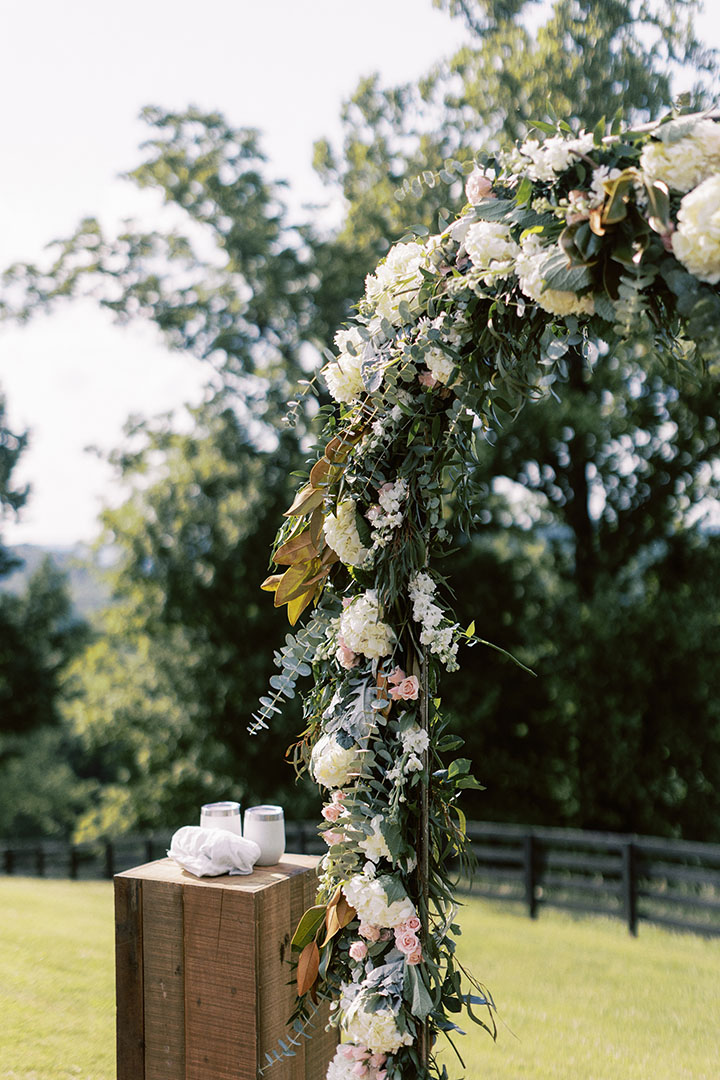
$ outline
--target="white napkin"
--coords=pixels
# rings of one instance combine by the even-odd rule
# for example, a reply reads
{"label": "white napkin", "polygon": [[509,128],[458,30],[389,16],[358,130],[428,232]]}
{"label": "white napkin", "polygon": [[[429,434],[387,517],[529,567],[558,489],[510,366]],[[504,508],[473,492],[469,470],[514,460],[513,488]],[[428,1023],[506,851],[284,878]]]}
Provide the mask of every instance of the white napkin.
{"label": "white napkin", "polygon": [[185,826],[176,831],[172,837],[168,856],[178,862],[182,867],[196,876],[245,875],[252,873],[253,867],[262,852],[259,845],[251,840],[243,838],[232,832],[222,829],[208,829],[195,826]]}

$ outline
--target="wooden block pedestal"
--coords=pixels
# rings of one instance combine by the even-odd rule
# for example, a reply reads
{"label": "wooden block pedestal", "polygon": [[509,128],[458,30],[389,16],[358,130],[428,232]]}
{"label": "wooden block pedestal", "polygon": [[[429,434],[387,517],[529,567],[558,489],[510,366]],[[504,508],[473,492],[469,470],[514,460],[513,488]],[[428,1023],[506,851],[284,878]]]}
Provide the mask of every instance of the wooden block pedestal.
{"label": "wooden block pedestal", "polygon": [[[255,1080],[268,1052],[286,1037],[286,1023],[294,1003],[289,964],[291,936],[303,911],[314,902],[316,888],[315,857],[287,854],[278,866],[258,868],[252,875],[198,879],[169,859],[158,860],[115,876],[117,1029],[117,1080]],[[264,1074],[264,1080],[323,1080],[336,1043],[335,1035],[324,1031],[326,1009],[316,1017],[312,1040],[303,1042],[296,1055],[276,1064]]]}

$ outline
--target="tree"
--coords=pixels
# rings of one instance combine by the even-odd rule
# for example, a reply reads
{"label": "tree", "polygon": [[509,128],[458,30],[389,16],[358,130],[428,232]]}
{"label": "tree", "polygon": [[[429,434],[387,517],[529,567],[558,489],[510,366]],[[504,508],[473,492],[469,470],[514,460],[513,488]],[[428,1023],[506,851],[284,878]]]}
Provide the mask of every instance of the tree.
{"label": "tree", "polygon": [[[293,438],[284,435],[274,453],[259,452],[233,410],[218,400],[195,412],[190,434],[174,432],[168,418],[162,424],[138,423],[128,430],[128,445],[111,456],[131,494],[119,509],[104,511],[101,543],[113,549],[117,558],[109,574],[115,603],[104,615],[101,634],[75,662],[68,679],[74,695],[66,713],[104,783],[98,804],[84,816],[77,835],[86,837],[138,828],[159,828],[194,820],[201,802],[224,797],[267,802],[287,791],[290,774],[282,765],[283,752],[297,730],[297,713],[290,714],[273,732],[272,747],[247,735],[250,715],[268,680],[268,662],[286,633],[281,620],[272,616],[259,590],[278,518],[288,502],[288,473],[297,453]],[[315,807],[309,788],[301,787],[292,796],[297,813]]]}

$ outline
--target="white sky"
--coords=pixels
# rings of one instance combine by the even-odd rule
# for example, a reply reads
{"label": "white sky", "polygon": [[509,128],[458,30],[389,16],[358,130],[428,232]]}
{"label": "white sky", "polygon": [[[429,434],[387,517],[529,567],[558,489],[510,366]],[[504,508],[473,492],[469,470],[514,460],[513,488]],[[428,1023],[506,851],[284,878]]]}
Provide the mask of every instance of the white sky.
{"label": "white sky", "polygon": [[[379,69],[386,84],[415,78],[465,40],[463,25],[433,10],[429,0],[210,0],[125,0],[121,6],[90,0],[25,0],[4,6],[0,44],[0,94],[4,155],[0,179],[0,268],[15,260],[37,260],[47,240],[69,235],[83,215],[97,215],[107,227],[132,214],[151,224],[160,213],[158,200],[116,177],[142,160],[137,146],[147,132],[136,116],[146,103],[182,111],[188,104],[223,111],[234,125],[260,128],[271,174],[291,180],[294,202],[324,198],[311,169],[312,140],[339,132],[338,111],[361,77]],[[1,530],[7,543],[67,544],[93,538],[99,505],[116,497],[107,465],[83,450],[90,443],[110,449],[119,443],[122,424],[130,412],[151,415],[197,399],[210,372],[199,362],[166,350],[152,326],[117,327],[90,303],[74,304],[25,328],[0,329],[0,388],[6,393],[11,423],[31,430],[31,445],[15,475],[32,483],[33,494],[18,523],[7,519]],[[704,22],[705,39],[720,46],[720,17],[717,12]]]}

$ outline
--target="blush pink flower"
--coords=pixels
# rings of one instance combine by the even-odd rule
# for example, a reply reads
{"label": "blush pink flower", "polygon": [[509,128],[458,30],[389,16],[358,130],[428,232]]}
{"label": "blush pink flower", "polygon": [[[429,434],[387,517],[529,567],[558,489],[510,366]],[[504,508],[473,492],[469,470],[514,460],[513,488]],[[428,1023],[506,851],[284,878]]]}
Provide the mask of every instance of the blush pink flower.
{"label": "blush pink flower", "polygon": [[494,197],[492,190],[492,181],[480,170],[476,169],[469,176],[465,186],[465,192],[468,202],[474,205],[481,201],[483,198]]}
{"label": "blush pink flower", "polygon": [[335,789],[332,794],[332,802],[337,804],[341,804],[345,801],[346,797],[346,793],[340,790]]}
{"label": "blush pink flower", "polygon": [[392,673],[388,677],[388,682],[392,685],[398,685],[405,680],[406,676],[403,670],[398,666],[396,666]]}
{"label": "blush pink flower", "polygon": [[413,916],[407,920],[403,923],[401,929],[411,931],[415,933],[421,929],[421,922],[417,916]]}
{"label": "blush pink flower", "polygon": [[323,837],[326,843],[330,846],[345,842],[345,836],[344,832],[328,830],[323,833]]}
{"label": "blush pink flower", "polygon": [[372,1067],[376,1069],[380,1068],[386,1063],[387,1055],[383,1053],[373,1053],[369,1059],[369,1063]]}
{"label": "blush pink flower", "polygon": [[393,931],[387,928],[381,930],[379,940],[384,942],[392,939],[393,935]]}
{"label": "blush pink flower", "polygon": [[365,942],[358,940],[352,943],[349,949],[349,954],[351,958],[357,961],[362,961],[367,955],[368,950]]}
{"label": "blush pink flower", "polygon": [[368,923],[361,922],[359,928],[358,933],[368,941],[372,943],[376,942],[380,939],[381,933],[378,927]]}
{"label": "blush pink flower", "polygon": [[425,387],[432,388],[437,384],[437,378],[429,371],[423,371],[418,376],[419,383]]}
{"label": "blush pink flower", "polygon": [[392,699],[396,701],[401,700],[417,700],[419,692],[419,681],[417,676],[410,676],[405,678],[399,683],[391,688],[389,692]]}
{"label": "blush pink flower", "polygon": [[414,953],[420,946],[420,944],[416,934],[411,931],[406,931],[395,934],[395,942],[398,949],[406,955]]}
{"label": "blush pink flower", "polygon": [[358,664],[359,660],[357,654],[347,646],[341,634],[338,639],[338,647],[335,655],[338,662],[344,669],[349,670]]}
{"label": "blush pink flower", "polygon": [[353,1045],[345,1043],[347,1044],[342,1044],[339,1048],[341,1054],[348,1060],[353,1060],[355,1047]]}
{"label": "blush pink flower", "polygon": [[367,1074],[367,1066],[360,1062],[357,1062],[353,1067],[351,1071],[353,1075],[360,1077],[365,1077]]}
{"label": "blush pink flower", "polygon": [[322,808],[322,816],[328,821],[333,823],[337,821],[342,811],[340,806],[336,803],[330,803]]}
{"label": "blush pink flower", "polygon": [[409,954],[406,955],[406,964],[413,966],[420,964],[422,961],[422,951],[419,946],[418,949]]}

